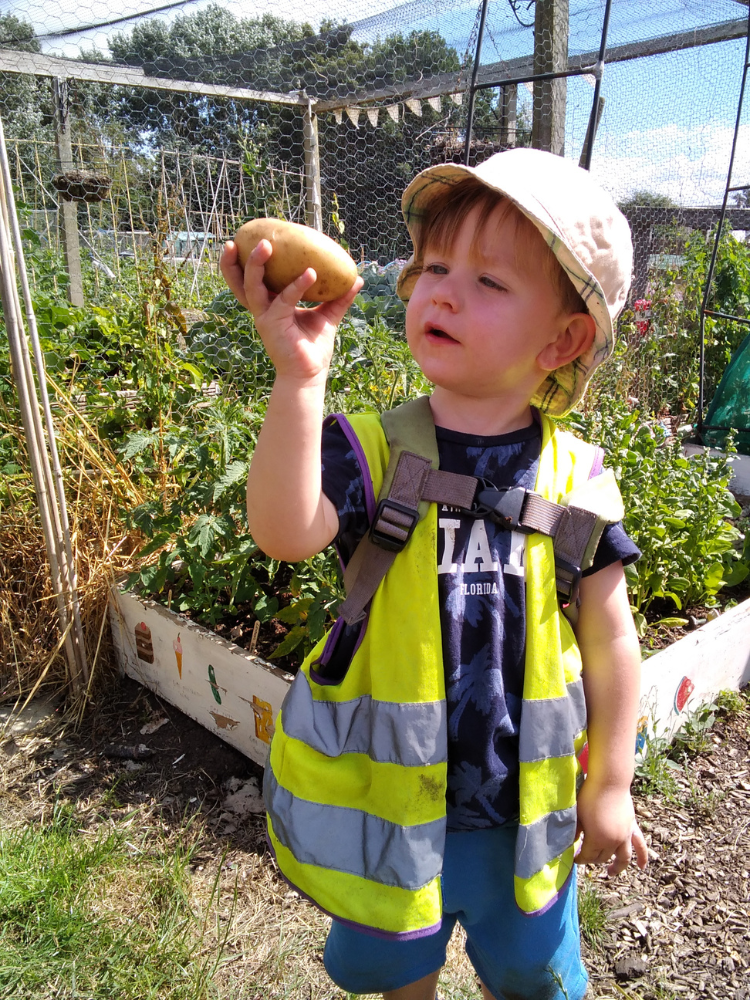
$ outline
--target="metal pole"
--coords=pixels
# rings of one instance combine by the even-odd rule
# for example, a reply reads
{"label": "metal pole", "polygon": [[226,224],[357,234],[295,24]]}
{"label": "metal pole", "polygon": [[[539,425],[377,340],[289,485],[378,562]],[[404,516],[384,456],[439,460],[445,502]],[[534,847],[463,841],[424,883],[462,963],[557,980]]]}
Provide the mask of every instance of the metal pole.
{"label": "metal pole", "polygon": [[722,231],[727,209],[727,202],[729,194],[743,108],[744,95],[750,61],[750,5],[748,11],[748,29],[742,80],[728,171],[726,187],[715,239],[707,273],[700,313],[699,372],[699,389],[697,413],[697,435],[702,441],[705,377],[705,320]]}
{"label": "metal pole", "polygon": [[595,85],[591,112],[585,142],[583,160],[581,164],[586,170],[590,169],[593,147],[599,120],[601,115],[600,100],[601,85],[605,58],[612,0],[607,0],[604,14],[598,61],[594,69]]}
{"label": "metal pole", "polygon": [[476,86],[480,63],[484,31],[489,0],[483,0],[482,5],[473,67],[469,93],[469,103],[467,117],[464,165],[470,165],[470,153],[472,137],[475,103]]}

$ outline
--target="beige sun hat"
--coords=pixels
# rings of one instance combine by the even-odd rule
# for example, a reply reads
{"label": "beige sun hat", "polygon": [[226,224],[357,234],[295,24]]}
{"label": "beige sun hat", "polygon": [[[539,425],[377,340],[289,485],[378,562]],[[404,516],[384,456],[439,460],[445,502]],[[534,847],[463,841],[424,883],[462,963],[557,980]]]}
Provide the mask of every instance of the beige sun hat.
{"label": "beige sun hat", "polygon": [[421,244],[422,227],[436,195],[472,176],[511,200],[538,229],[581,296],[595,321],[596,333],[592,348],[569,364],[550,373],[530,403],[552,416],[564,416],[580,399],[595,368],[612,353],[615,335],[614,324],[624,305],[630,286],[633,262],[632,240],[628,223],[611,198],[588,173],[569,160],[547,152],[528,148],[520,148],[498,153],[474,168],[451,163],[428,168],[417,175],[403,194],[402,209],[415,251],[399,275],[398,295],[407,302],[420,273],[423,248]]}

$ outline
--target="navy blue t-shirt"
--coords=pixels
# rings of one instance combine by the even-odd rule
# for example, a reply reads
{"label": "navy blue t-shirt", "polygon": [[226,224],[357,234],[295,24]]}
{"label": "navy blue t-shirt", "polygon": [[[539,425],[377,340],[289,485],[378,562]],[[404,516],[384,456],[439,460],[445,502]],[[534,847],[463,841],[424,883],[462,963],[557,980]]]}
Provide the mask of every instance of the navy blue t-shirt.
{"label": "navy blue t-shirt", "polygon": [[[518,740],[524,672],[525,640],[525,601],[524,534],[505,529],[489,519],[474,519],[460,510],[443,505],[438,508],[438,580],[448,719],[448,775],[447,808],[449,830],[469,830],[500,825],[518,816]],[[499,488],[511,485],[534,489],[541,447],[541,428],[537,422],[511,434],[483,437],[436,428],[440,469],[487,479]],[[339,533],[335,541],[345,563],[369,528],[363,476],[357,452],[338,423],[328,423],[323,432],[323,490],[339,512]],[[620,560],[626,565],[641,554],[619,523],[605,529],[590,574]]]}

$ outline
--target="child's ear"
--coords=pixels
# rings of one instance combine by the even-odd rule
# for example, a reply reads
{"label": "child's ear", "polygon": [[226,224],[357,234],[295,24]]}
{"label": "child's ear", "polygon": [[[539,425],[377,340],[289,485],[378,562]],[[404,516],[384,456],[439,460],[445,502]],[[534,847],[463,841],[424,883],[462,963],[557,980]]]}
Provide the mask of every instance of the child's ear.
{"label": "child's ear", "polygon": [[587,351],[593,343],[595,336],[596,328],[594,318],[588,313],[579,312],[568,315],[563,321],[564,324],[559,331],[557,337],[544,347],[537,357],[537,362],[542,369],[548,371],[553,371],[566,365]]}

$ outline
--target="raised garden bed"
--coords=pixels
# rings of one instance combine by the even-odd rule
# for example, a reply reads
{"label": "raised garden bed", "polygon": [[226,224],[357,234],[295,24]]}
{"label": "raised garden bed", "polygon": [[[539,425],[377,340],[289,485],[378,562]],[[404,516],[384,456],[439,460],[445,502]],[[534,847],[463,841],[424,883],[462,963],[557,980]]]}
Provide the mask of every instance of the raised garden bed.
{"label": "raised garden bed", "polygon": [[[274,721],[293,676],[160,604],[114,589],[111,615],[116,652],[122,670],[258,763],[265,764]],[[746,600],[643,661],[638,750],[650,735],[670,737],[699,706],[712,701],[721,690],[738,690],[750,682],[750,600]]]}

